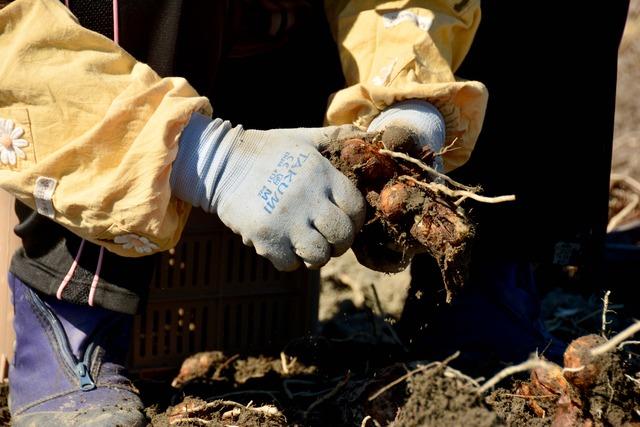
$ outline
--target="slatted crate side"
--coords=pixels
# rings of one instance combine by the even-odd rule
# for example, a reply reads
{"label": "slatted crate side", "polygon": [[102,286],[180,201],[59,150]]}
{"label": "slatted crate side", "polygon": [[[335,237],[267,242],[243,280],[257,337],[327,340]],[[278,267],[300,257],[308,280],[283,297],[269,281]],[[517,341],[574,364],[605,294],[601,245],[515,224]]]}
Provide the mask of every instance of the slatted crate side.
{"label": "slatted crate side", "polygon": [[295,292],[259,296],[251,295],[205,299],[192,297],[174,301],[149,301],[145,312],[135,317],[130,358],[130,367],[133,371],[156,370],[166,368],[177,368],[187,355],[202,351],[220,350],[230,353],[236,352],[259,353],[278,351],[293,338],[309,334],[315,328],[318,292],[318,274],[310,273],[304,282],[298,278],[297,283],[302,284]]}
{"label": "slatted crate side", "polygon": [[210,348],[214,343],[217,332],[211,315],[218,309],[216,300],[185,300],[173,302],[155,302],[149,305],[145,311],[135,317],[134,321],[129,363],[131,370],[136,371],[147,369],[175,368],[189,355]]}
{"label": "slatted crate side", "polygon": [[293,303],[291,295],[284,295],[279,297],[247,298],[226,299],[220,305],[220,310],[217,321],[222,327],[222,331],[217,341],[219,347],[231,352],[241,351],[254,352],[277,350],[279,346],[286,344],[286,340],[292,338],[289,329],[290,325],[295,325],[297,314],[295,310],[291,310]]}
{"label": "slatted crate side", "polygon": [[241,352],[250,353],[267,353],[281,350],[291,339],[309,334],[316,328],[319,275],[315,272],[308,272],[303,286],[293,286],[290,292],[266,295],[249,295],[232,297],[200,298],[188,294],[188,299],[169,301],[150,300],[144,313],[136,316],[133,331],[130,368],[135,371],[148,369],[177,368],[185,357],[200,351],[219,350],[229,353]]}
{"label": "slatted crate side", "polygon": [[180,297],[186,292],[196,292],[202,295],[217,296],[220,291],[222,265],[218,262],[222,233],[215,233],[198,236],[188,235],[183,237],[175,248],[162,254],[156,266],[150,289],[150,295],[167,298]]}
{"label": "slatted crate side", "polygon": [[150,296],[160,299],[170,299],[183,296],[185,292],[193,292],[203,297],[258,295],[267,295],[294,291],[300,284],[300,280],[307,280],[308,273],[285,274],[276,270],[266,258],[256,256],[254,249],[244,245],[240,237],[224,228],[217,231],[201,234],[185,233],[175,248],[161,255],[156,268],[150,291]]}
{"label": "slatted crate side", "polygon": [[315,318],[304,304],[299,294],[284,294],[258,298],[251,296],[205,300],[159,301],[151,302],[144,313],[135,317],[131,349],[131,370],[137,370],[150,368],[177,367],[185,357],[198,351],[219,350],[230,352],[241,351],[251,353],[267,352],[280,350],[291,339],[311,333],[315,326]]}
{"label": "slatted crate side", "polygon": [[315,326],[319,293],[319,273],[302,269],[292,273],[281,273],[274,268],[269,261],[256,255],[254,249],[245,246],[239,236],[234,234],[213,216],[194,209],[177,248],[163,254],[156,267],[145,312],[135,318],[130,368],[135,371],[155,370],[178,367],[185,357],[198,351],[219,350],[227,352],[267,352],[281,349],[289,340],[310,332]]}

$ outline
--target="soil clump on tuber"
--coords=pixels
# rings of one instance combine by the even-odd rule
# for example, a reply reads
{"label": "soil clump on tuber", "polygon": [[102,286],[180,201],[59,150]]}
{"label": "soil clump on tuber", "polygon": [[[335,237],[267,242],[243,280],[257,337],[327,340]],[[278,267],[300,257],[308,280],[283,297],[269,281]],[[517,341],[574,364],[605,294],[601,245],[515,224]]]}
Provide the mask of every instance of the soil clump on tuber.
{"label": "soil clump on tuber", "polygon": [[338,169],[352,181],[363,194],[367,202],[367,215],[365,225],[357,236],[352,248],[361,264],[374,270],[392,273],[401,271],[408,266],[415,254],[429,253],[439,264],[449,301],[463,284],[469,260],[471,244],[475,235],[475,226],[459,205],[460,199],[447,194],[442,175],[434,171],[438,154],[426,147],[422,148],[416,143],[415,135],[401,128],[389,127],[380,133],[359,138],[332,141],[321,147],[320,152]]}

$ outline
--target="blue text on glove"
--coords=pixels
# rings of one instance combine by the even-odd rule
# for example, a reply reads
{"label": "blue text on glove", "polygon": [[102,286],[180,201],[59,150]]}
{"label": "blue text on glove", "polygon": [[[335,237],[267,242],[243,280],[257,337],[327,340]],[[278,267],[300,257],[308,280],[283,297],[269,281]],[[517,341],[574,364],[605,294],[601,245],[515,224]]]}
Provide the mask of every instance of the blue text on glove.
{"label": "blue text on glove", "polygon": [[281,199],[281,197],[290,186],[294,178],[299,171],[295,170],[302,167],[309,155],[304,153],[292,154],[286,151],[281,157],[272,173],[258,193],[258,197],[262,200],[264,204],[263,209],[269,214],[273,213]]}

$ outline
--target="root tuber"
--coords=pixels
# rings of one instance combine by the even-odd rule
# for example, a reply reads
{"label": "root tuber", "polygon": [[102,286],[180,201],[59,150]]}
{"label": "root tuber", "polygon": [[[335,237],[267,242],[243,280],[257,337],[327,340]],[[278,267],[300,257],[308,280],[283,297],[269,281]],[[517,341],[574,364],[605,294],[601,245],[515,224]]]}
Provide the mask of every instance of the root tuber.
{"label": "root tuber", "polygon": [[563,373],[567,379],[574,385],[580,389],[585,390],[592,386],[597,380],[603,368],[603,362],[602,358],[594,357],[590,354],[592,349],[606,342],[606,339],[598,335],[592,334],[577,338],[571,342],[564,354],[564,362],[565,368],[570,368]]}
{"label": "root tuber", "polygon": [[345,141],[340,153],[340,159],[342,163],[350,166],[361,185],[369,186],[384,183],[393,177],[396,171],[396,165],[389,157],[379,153],[377,149],[363,140],[357,139],[350,139]]}
{"label": "root tuber", "polygon": [[419,212],[423,206],[424,200],[424,194],[418,189],[400,182],[396,182],[391,184],[386,185],[382,190],[379,197],[378,207],[380,212],[383,217],[390,221],[398,221],[410,214]]}
{"label": "root tuber", "polygon": [[543,394],[548,393],[558,395],[570,394],[570,386],[563,375],[563,369],[559,366],[550,362],[547,366],[535,368],[531,371],[531,383],[533,387],[538,393]]}
{"label": "root tuber", "polygon": [[434,167],[435,157],[433,151],[419,147],[413,134],[402,129],[389,127],[381,133],[360,139],[355,138],[339,141],[332,141],[320,148],[321,153],[337,168],[353,182],[365,197],[368,205],[366,224],[358,235],[352,247],[360,263],[374,270],[386,272],[398,272],[405,268],[416,254],[428,253],[436,260],[440,268],[449,302],[457,289],[461,287],[465,279],[471,243],[475,234],[475,228],[462,208],[456,205],[456,198],[437,190],[445,185],[439,183],[428,186],[435,178],[417,164],[393,157],[385,151],[401,152],[417,163],[426,162],[428,167]]}

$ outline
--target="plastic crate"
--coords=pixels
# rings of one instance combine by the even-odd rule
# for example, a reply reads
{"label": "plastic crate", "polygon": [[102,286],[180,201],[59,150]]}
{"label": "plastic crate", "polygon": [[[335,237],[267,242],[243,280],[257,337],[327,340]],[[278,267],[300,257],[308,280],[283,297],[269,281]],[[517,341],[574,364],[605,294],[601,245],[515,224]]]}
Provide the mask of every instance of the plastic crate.
{"label": "plastic crate", "polygon": [[[277,351],[292,338],[306,334],[314,328],[317,320],[319,289],[319,273],[301,269],[293,273],[281,273],[274,269],[268,260],[256,255],[254,250],[243,245],[240,237],[234,234],[215,217],[195,208],[177,248],[163,254],[155,272],[146,306],[143,312],[135,317],[130,352],[129,367],[133,372],[143,373],[177,368],[185,357],[195,352],[207,350],[239,351],[256,353]],[[12,253],[20,246],[20,241],[11,230],[17,222],[13,208],[13,198],[6,192],[0,190],[0,226],[7,231],[0,242],[0,381],[7,375],[7,361],[12,357],[13,343],[12,313],[7,282],[7,273]]]}
{"label": "plastic crate", "polygon": [[279,273],[269,261],[256,255],[254,249],[243,245],[240,237],[234,234],[215,217],[194,209],[181,240],[175,249],[163,254],[154,274],[146,310],[135,318],[129,368],[133,371],[152,371],[178,367],[185,357],[195,352],[207,350],[222,350],[226,352],[239,352],[260,353],[280,350],[291,339],[308,333],[314,328],[317,320],[319,289],[319,273],[301,269],[292,273]]}

